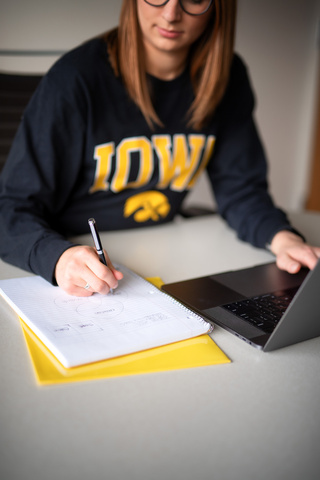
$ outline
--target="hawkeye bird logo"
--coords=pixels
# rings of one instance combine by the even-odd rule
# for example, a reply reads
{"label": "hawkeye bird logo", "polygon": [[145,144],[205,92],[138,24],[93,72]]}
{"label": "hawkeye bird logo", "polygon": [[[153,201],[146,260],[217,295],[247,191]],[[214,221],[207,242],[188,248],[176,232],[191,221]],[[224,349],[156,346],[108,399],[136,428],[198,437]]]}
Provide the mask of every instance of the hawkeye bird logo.
{"label": "hawkeye bird logo", "polygon": [[135,221],[141,223],[151,220],[157,222],[162,219],[167,217],[169,213],[170,209],[170,205],[168,200],[166,196],[160,192],[156,191],[147,191],[149,192],[144,192],[131,197],[126,201],[124,208],[124,215],[126,218],[132,215]]}

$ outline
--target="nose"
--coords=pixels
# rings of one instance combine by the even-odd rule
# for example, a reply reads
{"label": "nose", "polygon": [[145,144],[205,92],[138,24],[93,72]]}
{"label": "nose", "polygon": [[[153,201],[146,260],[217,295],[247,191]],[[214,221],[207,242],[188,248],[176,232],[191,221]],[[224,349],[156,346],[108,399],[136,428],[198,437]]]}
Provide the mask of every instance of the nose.
{"label": "nose", "polygon": [[162,17],[166,20],[171,23],[180,20],[182,15],[182,10],[180,5],[179,0],[170,0],[163,6],[162,13]]}

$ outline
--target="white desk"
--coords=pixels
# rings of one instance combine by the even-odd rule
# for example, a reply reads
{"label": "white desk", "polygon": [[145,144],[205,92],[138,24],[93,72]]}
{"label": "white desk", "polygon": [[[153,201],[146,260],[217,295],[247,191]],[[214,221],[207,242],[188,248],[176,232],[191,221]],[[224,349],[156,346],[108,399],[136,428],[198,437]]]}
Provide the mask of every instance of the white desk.
{"label": "white desk", "polygon": [[[215,328],[212,337],[231,359],[232,364],[46,387],[37,386],[19,323],[8,305],[0,299],[0,353],[1,359],[0,382],[0,478],[4,480],[161,480],[213,480],[319,480],[320,474],[320,338],[315,339],[268,354],[259,351],[219,328]],[[114,261],[120,261],[144,276],[160,276],[167,282],[270,261],[271,255],[236,240],[235,234],[217,217],[203,217],[156,228],[103,234],[102,239]],[[315,214],[293,216],[295,225],[303,230],[309,241],[320,244],[320,216]],[[5,278],[19,276],[26,273],[0,262],[0,277]]]}

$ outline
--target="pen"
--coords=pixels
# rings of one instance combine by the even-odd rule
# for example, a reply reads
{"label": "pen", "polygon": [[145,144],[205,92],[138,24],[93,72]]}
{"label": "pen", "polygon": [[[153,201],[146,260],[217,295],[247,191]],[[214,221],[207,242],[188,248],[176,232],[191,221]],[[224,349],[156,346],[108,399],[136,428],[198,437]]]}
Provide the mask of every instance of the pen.
{"label": "pen", "polygon": [[[91,217],[88,221],[88,222],[91,232],[96,250],[100,260],[104,265],[108,266],[105,257],[103,250],[102,244],[100,238],[97,228],[95,219]],[[110,289],[110,293],[114,293],[112,289]]]}

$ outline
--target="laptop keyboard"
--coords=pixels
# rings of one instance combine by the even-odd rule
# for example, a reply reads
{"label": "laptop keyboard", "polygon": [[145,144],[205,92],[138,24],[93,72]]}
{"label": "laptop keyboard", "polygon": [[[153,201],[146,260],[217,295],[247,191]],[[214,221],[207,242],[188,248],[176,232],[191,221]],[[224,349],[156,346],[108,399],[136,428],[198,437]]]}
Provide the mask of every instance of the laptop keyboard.
{"label": "laptop keyboard", "polygon": [[292,288],[258,296],[228,304],[221,306],[235,315],[247,321],[267,333],[271,334],[292,300],[299,287]]}

